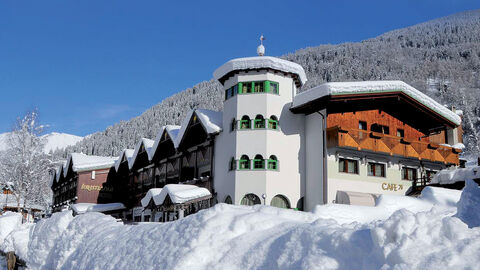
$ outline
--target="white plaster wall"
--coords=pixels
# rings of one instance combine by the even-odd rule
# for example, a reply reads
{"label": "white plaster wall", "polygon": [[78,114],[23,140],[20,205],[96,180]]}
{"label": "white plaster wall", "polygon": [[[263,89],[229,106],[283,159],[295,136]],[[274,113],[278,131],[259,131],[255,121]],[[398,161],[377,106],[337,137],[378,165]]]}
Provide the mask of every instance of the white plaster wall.
{"label": "white plaster wall", "polygon": [[[292,96],[296,89],[292,79],[279,74],[275,74],[264,71],[254,71],[250,72],[243,72],[225,81],[224,89],[228,89],[239,82],[271,80],[279,83],[279,95],[268,93],[254,93],[237,95],[225,101],[224,106],[223,132],[217,136],[215,150],[215,187],[219,201],[223,201],[226,196],[230,195],[235,204],[239,204],[244,195],[250,193],[256,194],[263,203],[262,194],[266,195],[266,202],[268,206],[274,196],[280,194],[288,198],[291,207],[295,208],[304,191],[304,187],[302,183],[302,175],[305,155],[301,146],[304,126],[303,121],[303,115],[295,115],[290,112],[289,108]],[[232,172],[228,171],[229,162],[232,156],[237,160],[245,153],[252,160],[256,154],[261,154],[265,160],[272,155],[278,156],[279,164],[279,171],[259,170],[239,170]],[[247,115],[253,120],[258,113],[267,118],[274,114],[279,120],[280,130],[256,129],[230,131],[231,120],[235,117],[238,121],[243,115]]]}

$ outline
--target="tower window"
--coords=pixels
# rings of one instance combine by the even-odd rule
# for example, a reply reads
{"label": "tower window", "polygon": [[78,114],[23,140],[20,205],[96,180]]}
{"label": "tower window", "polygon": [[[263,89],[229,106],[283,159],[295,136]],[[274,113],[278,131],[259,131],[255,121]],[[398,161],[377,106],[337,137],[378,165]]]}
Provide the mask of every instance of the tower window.
{"label": "tower window", "polygon": [[255,82],[254,85],[254,92],[257,93],[261,93],[265,92],[264,89],[264,83],[263,81],[261,82]]}
{"label": "tower window", "polygon": [[255,169],[264,169],[265,167],[265,162],[262,155],[256,155],[253,161],[254,170]]}
{"label": "tower window", "polygon": [[250,82],[242,82],[244,83],[239,83],[240,91],[238,92],[244,94],[247,93],[251,93],[252,91],[252,83]]}
{"label": "tower window", "polygon": [[234,117],[231,123],[231,131],[234,131],[236,128],[236,123],[237,123],[235,118]]}
{"label": "tower window", "polygon": [[239,161],[239,169],[242,170],[250,169],[250,160],[248,156],[246,155],[242,155]]}
{"label": "tower window", "polygon": [[279,94],[279,84],[276,82],[270,82],[270,91],[275,94]]}
{"label": "tower window", "polygon": [[245,115],[245,117],[244,115],[240,121],[240,129],[250,129],[251,127],[251,121],[249,117]]}
{"label": "tower window", "polygon": [[232,157],[230,161],[229,168],[230,171],[236,170],[236,160]]}
{"label": "tower window", "polygon": [[267,168],[270,170],[278,170],[278,160],[276,156],[275,155],[271,155],[269,159],[268,158],[268,163]]}
{"label": "tower window", "polygon": [[276,116],[272,115],[268,121],[268,128],[271,129],[277,130],[278,128],[278,118]]}
{"label": "tower window", "polygon": [[404,130],[402,129],[397,129],[397,137],[405,138],[404,137]]}
{"label": "tower window", "polygon": [[254,121],[254,125],[255,129],[260,129],[265,128],[265,120],[263,116],[261,115],[257,115]]}

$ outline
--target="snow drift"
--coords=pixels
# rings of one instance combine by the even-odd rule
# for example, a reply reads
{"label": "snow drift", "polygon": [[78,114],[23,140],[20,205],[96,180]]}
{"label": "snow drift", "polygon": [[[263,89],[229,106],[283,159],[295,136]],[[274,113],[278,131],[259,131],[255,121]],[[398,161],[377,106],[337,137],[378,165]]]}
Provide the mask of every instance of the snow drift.
{"label": "snow drift", "polygon": [[[230,269],[452,269],[477,268],[480,249],[480,227],[470,227],[455,216],[457,209],[456,204],[460,197],[460,192],[438,188],[427,188],[419,199],[399,196],[384,196],[375,207],[356,207],[344,205],[334,205],[318,206],[314,214],[259,205],[251,207],[221,204],[175,222],[165,223],[141,223],[137,225],[124,225],[105,215],[98,213],[88,213],[74,217],[69,212],[57,213],[35,225],[30,234],[28,242],[28,254],[25,258],[30,269]],[[478,201],[469,200],[468,209],[478,209]],[[459,203],[459,211],[465,204]]]}

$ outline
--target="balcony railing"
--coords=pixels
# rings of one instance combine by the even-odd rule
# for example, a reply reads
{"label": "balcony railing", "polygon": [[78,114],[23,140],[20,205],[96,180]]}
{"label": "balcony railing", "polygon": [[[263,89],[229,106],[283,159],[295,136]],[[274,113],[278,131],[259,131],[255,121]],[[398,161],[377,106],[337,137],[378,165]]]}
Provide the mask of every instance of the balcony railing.
{"label": "balcony railing", "polygon": [[357,129],[344,128],[339,126],[335,126],[327,129],[327,148],[336,147],[349,148],[357,150],[367,150],[375,152],[384,153],[393,156],[393,155],[432,161],[458,165],[459,163],[459,154],[461,150],[447,146],[405,138]]}

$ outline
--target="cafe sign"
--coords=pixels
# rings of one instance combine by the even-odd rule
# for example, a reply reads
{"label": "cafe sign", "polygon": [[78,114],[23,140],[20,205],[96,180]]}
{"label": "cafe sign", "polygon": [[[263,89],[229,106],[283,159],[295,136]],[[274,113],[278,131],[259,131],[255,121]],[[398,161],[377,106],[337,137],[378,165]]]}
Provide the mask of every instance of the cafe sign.
{"label": "cafe sign", "polygon": [[388,183],[384,182],[383,184],[382,182],[382,189],[384,190],[395,191],[399,191],[403,190],[403,184]]}

